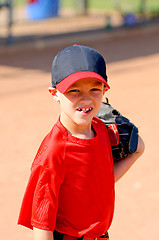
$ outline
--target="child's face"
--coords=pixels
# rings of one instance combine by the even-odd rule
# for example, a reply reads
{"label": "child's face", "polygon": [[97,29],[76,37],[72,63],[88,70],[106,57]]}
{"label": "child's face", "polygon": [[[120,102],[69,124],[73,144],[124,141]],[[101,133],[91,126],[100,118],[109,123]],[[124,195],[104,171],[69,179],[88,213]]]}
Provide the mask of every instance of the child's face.
{"label": "child's face", "polygon": [[83,79],[78,81],[69,87],[69,89],[63,94],[58,91],[57,90],[56,96],[57,94],[57,99],[60,103],[61,109],[61,121],[64,123],[69,123],[67,122],[80,126],[87,126],[91,124],[91,122],[92,118],[96,115],[99,110],[103,96],[106,90],[103,83],[95,79]]}

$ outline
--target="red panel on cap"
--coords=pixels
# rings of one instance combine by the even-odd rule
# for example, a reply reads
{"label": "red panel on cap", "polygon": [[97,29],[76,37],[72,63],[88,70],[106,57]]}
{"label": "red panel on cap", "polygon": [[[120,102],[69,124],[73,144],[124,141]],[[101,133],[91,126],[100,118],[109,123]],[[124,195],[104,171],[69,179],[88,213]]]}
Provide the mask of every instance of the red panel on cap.
{"label": "red panel on cap", "polygon": [[109,86],[108,84],[104,78],[100,75],[94,72],[88,71],[80,71],[82,72],[77,72],[70,75],[64,79],[59,83],[56,86],[56,87],[61,93],[65,93],[70,86],[79,80],[85,79],[88,78],[96,79],[103,83],[106,86],[107,90],[111,88]]}

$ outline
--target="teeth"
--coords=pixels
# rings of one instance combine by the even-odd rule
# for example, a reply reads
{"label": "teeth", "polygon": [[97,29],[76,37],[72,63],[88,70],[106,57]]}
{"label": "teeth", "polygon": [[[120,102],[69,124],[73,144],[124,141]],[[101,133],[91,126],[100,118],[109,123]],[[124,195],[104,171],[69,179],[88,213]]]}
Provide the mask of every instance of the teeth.
{"label": "teeth", "polygon": [[79,111],[83,111],[87,112],[91,110],[93,108],[80,108],[76,109]]}

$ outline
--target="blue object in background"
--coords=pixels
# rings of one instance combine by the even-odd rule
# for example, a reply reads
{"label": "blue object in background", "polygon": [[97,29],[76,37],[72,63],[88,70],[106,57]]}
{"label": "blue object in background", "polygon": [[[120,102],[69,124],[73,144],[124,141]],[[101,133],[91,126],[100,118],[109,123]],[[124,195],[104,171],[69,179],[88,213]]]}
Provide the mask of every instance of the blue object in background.
{"label": "blue object in background", "polygon": [[138,22],[137,18],[133,13],[129,13],[125,15],[124,18],[124,22],[125,26],[135,26]]}
{"label": "blue object in background", "polygon": [[28,19],[33,20],[39,20],[53,17],[57,17],[58,16],[59,4],[59,0],[35,0],[37,1],[28,4],[26,8],[26,11]]}

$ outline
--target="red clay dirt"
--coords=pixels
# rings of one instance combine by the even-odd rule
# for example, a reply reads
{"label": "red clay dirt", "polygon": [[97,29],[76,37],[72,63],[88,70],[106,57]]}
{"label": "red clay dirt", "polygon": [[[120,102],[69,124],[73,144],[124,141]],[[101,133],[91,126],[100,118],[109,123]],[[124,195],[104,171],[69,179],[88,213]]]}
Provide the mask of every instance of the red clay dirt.
{"label": "red clay dirt", "polygon": [[[74,41],[94,48],[103,54],[107,62],[107,71],[111,88],[107,94],[111,104],[138,126],[140,134],[143,137],[146,147],[144,155],[139,159],[131,169],[116,185],[116,203],[114,219],[111,227],[109,231],[111,240],[132,240],[136,239],[141,240],[158,239],[159,199],[159,175],[158,140],[159,132],[158,128],[159,110],[158,104],[159,100],[159,32],[157,28],[156,31],[139,31],[133,34],[130,32],[113,37],[108,38],[106,34],[78,40],[76,39],[70,39],[70,44]],[[35,49],[27,48],[15,51],[1,53],[0,62],[0,80],[1,84],[0,93],[0,114],[1,122],[0,126],[1,138],[0,157],[1,155],[0,180],[0,213],[0,225],[1,239],[9,239],[16,240],[20,239],[27,240],[32,240],[32,231],[17,225],[17,220],[20,206],[29,175],[31,163],[43,138],[49,131],[57,119],[59,114],[59,107],[53,100],[49,94],[47,89],[50,85],[51,77],[51,62],[56,53],[62,48],[69,44],[68,38],[66,44],[63,38],[63,43],[46,46],[42,48]]]}

